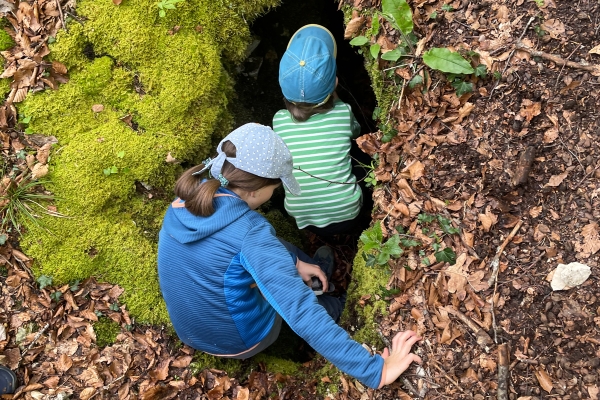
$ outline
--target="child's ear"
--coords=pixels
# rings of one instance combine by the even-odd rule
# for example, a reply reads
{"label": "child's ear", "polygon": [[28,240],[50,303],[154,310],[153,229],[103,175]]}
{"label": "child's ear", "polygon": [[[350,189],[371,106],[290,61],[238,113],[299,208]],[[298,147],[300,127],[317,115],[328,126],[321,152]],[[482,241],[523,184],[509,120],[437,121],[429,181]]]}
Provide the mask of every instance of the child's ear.
{"label": "child's ear", "polygon": [[338,78],[336,75],[336,81],[334,90],[337,88],[338,84]]}

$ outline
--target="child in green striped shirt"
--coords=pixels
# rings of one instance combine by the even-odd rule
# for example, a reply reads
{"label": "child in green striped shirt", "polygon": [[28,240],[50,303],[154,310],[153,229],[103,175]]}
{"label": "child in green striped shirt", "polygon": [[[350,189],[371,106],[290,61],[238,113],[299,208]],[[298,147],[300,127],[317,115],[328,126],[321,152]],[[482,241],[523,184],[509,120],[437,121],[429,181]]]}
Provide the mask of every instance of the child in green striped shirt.
{"label": "child in green striped shirt", "polygon": [[351,143],[360,133],[360,127],[348,105],[337,98],[335,91],[337,85],[336,66],[336,43],[331,33],[324,27],[317,25],[307,25],[298,30],[292,37],[280,63],[279,80],[287,110],[279,110],[273,118],[273,129],[285,142],[293,157],[294,175],[301,188],[301,195],[295,196],[286,191],[285,206],[287,212],[295,218],[299,229],[306,228],[319,235],[328,236],[352,231],[362,206],[362,192],[353,173],[350,155]]}

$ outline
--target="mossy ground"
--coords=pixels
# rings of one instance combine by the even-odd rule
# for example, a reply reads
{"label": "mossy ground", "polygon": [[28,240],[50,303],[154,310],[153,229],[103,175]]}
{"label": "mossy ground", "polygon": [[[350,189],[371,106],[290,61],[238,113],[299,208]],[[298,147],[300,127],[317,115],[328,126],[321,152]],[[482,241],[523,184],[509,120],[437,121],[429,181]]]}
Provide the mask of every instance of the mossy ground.
{"label": "mossy ground", "polygon": [[96,343],[98,347],[103,347],[111,345],[114,343],[121,329],[120,325],[109,318],[102,315],[93,325],[94,330],[96,335]]}
{"label": "mossy ground", "polygon": [[[376,346],[380,349],[383,344],[377,331],[379,318],[387,314],[388,304],[381,296],[374,296],[382,292],[382,287],[385,287],[389,279],[389,274],[388,270],[378,267],[369,267],[365,265],[362,248],[360,246],[354,260],[352,276],[352,281],[348,289],[346,306],[341,320],[343,325],[350,330],[354,339],[361,343],[365,343],[370,346]],[[362,307],[359,302],[361,297],[367,294],[372,296]]]}
{"label": "mossy ground", "polygon": [[[212,153],[214,143],[230,131],[232,119],[227,109],[233,81],[227,71],[230,66],[241,60],[250,37],[247,21],[277,4],[278,0],[236,0],[232,1],[186,0],[160,18],[154,1],[130,0],[117,6],[110,2],[83,0],[77,4],[77,13],[86,20],[83,24],[68,19],[69,30],[60,32],[51,47],[51,57],[69,68],[70,82],[56,90],[30,95],[19,108],[19,114],[32,117],[29,127],[37,133],[54,136],[59,140],[52,153],[48,189],[57,197],[58,210],[65,218],[43,217],[43,228],[31,224],[20,242],[25,251],[36,260],[34,272],[53,276],[57,284],[93,276],[125,287],[125,301],[132,315],[140,321],[164,323],[169,320],[160,294],[156,273],[156,238],[171,195],[150,197],[136,190],[141,182],[168,194],[182,168],[178,163],[166,163],[168,153],[180,161],[195,163]],[[94,113],[91,106],[99,104],[105,106],[103,111]],[[104,170],[115,166],[117,173],[105,175]]]}
{"label": "mossy ground", "polygon": [[[91,276],[122,285],[125,289],[124,301],[137,320],[153,323],[166,323],[168,318],[159,290],[156,274],[156,239],[170,195],[150,197],[135,189],[142,183],[168,194],[182,168],[179,164],[165,162],[168,154],[187,164],[192,164],[210,155],[217,141],[231,130],[232,116],[227,112],[233,81],[227,70],[241,59],[249,36],[247,21],[276,4],[279,0],[186,0],[161,19],[153,2],[130,0],[117,7],[111,2],[78,1],[78,14],[87,20],[82,24],[68,19],[69,32],[60,32],[51,48],[51,57],[69,67],[70,82],[57,90],[31,95],[19,108],[20,114],[32,117],[29,127],[36,132],[57,137],[59,142],[52,151],[49,190],[55,194],[59,211],[65,218],[43,217],[43,227],[29,226],[21,242],[24,250],[36,260],[34,272],[53,276],[57,284]],[[382,299],[362,308],[357,303],[362,295],[376,293],[387,281],[386,273],[366,267],[359,252],[354,265],[354,281],[350,287],[344,320],[347,327],[354,326],[357,341],[375,345],[379,340],[376,331],[377,317],[386,312],[387,305]],[[295,339],[282,336],[281,342],[250,361],[220,359],[201,353],[196,354],[192,369],[216,368],[238,377],[260,362],[271,372],[298,374],[299,362],[284,355],[294,351]],[[266,213],[280,235],[300,247],[303,241],[280,212]],[[322,393],[337,390],[339,371],[327,364],[316,375],[329,377],[332,382],[319,386]],[[371,75],[380,106],[386,104],[377,73],[374,68]],[[101,340],[110,345],[112,336],[111,326],[96,325]],[[10,82],[0,79],[0,91],[7,94]],[[103,112],[93,113],[92,105],[104,105]],[[105,175],[103,170],[115,166],[118,173]]]}

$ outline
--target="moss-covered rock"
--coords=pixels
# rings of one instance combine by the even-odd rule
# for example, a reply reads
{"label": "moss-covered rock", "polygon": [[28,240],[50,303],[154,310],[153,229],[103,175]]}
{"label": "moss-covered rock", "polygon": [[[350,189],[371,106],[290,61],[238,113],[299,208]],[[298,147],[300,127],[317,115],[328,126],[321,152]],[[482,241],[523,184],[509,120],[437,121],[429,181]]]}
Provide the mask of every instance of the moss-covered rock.
{"label": "moss-covered rock", "polygon": [[[159,290],[156,271],[156,238],[171,195],[149,197],[137,188],[143,186],[157,189],[154,193],[169,193],[181,168],[178,163],[166,163],[168,154],[181,161],[197,162],[213,151],[214,144],[230,130],[232,120],[227,110],[228,99],[232,92],[232,80],[227,71],[229,66],[241,60],[250,37],[247,23],[258,14],[277,4],[279,0],[186,0],[160,18],[155,2],[129,0],[117,6],[110,2],[83,0],[77,3],[79,15],[86,18],[84,24],[70,23],[68,32],[61,30],[51,47],[51,57],[65,64],[69,68],[70,82],[56,90],[30,95],[18,109],[21,114],[32,117],[29,127],[37,133],[55,136],[58,140],[51,157],[48,189],[56,196],[58,209],[64,218],[43,216],[43,227],[29,225],[21,243],[26,252],[35,259],[34,272],[53,276],[57,284],[92,276],[124,286],[127,306],[140,322],[164,323],[169,320]],[[102,112],[92,112],[92,105],[104,105]]]}

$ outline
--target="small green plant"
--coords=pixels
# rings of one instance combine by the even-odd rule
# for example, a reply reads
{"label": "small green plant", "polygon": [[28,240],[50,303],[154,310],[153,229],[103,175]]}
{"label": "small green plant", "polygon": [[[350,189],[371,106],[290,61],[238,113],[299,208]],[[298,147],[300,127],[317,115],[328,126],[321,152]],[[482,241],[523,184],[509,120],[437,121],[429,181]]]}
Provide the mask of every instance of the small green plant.
{"label": "small green plant", "polygon": [[[400,242],[400,238],[398,234],[393,235],[383,244],[383,236],[380,224],[376,223],[373,227],[365,231],[361,234],[360,239],[363,243],[363,257],[367,266],[372,267],[376,265],[386,265],[391,257],[398,257],[403,253],[403,249],[399,246]],[[376,249],[376,255],[368,254],[372,249]]]}
{"label": "small green plant", "polygon": [[458,77],[453,77],[451,80],[451,84],[454,88],[456,92],[456,95],[460,97],[464,94],[468,93],[472,93],[474,89],[474,87],[473,83],[469,82],[465,82],[462,78]]}
{"label": "small green plant", "polygon": [[454,10],[454,8],[449,4],[445,4],[440,8],[445,12],[453,12]]}
{"label": "small green plant", "polygon": [[392,125],[388,123],[389,124],[381,124],[377,127],[380,129],[383,134],[381,141],[384,143],[388,143],[389,142],[395,137],[396,137],[398,132]]}
{"label": "small green plant", "polygon": [[437,11],[432,12],[429,16],[429,18],[434,20],[437,19],[438,13],[437,15]]}
{"label": "small green plant", "polygon": [[371,161],[370,165],[365,164],[357,160],[356,160],[359,165],[360,166],[367,171],[366,175],[363,180],[366,184],[367,187],[371,187],[376,186],[377,182],[378,182],[374,172],[374,170],[377,166],[377,159],[375,159]]}
{"label": "small green plant", "polygon": [[34,132],[32,128],[28,127],[29,123],[31,122],[32,116],[19,115],[19,121],[18,121],[21,126],[25,127],[24,132],[26,134],[33,134]]}
{"label": "small green plant", "polygon": [[380,285],[379,284],[379,289],[380,293],[383,298],[388,298],[396,295],[400,293],[402,291],[401,290],[397,288],[387,289],[384,286]]}
{"label": "small green plant", "polygon": [[114,174],[123,173],[128,173],[130,170],[130,168],[126,167],[120,168],[114,165],[108,168],[104,169],[103,168],[103,173],[105,176],[109,176]]}
{"label": "small green plant", "polygon": [[51,276],[44,275],[40,275],[36,280],[39,285],[39,289],[41,290],[48,286],[52,285],[53,279]]}
{"label": "small green plant", "polygon": [[413,22],[413,17],[411,9],[406,0],[382,0],[382,14],[387,21],[397,30],[403,34],[407,35],[412,32],[414,27]]}
{"label": "small green plant", "polygon": [[56,291],[50,294],[50,298],[54,301],[58,303],[60,301],[60,297],[61,299],[63,293],[60,291]]}
{"label": "small green plant", "polygon": [[80,289],[79,288],[80,281],[78,280],[76,280],[69,283],[69,289],[73,292],[75,292]]}
{"label": "small green plant", "polygon": [[540,37],[542,37],[546,35],[546,31],[540,26],[542,25],[537,25],[533,27],[536,34]]}
{"label": "small green plant", "polygon": [[409,81],[408,86],[411,89],[423,83],[423,76],[417,74]]}
{"label": "small green plant", "polygon": [[[449,81],[456,91],[457,96],[472,92],[475,87],[473,83],[466,81],[466,78],[471,75],[482,78],[487,77],[487,68],[484,64],[480,64],[473,68],[470,61],[466,59],[459,53],[453,52],[446,48],[433,48],[425,53],[423,56],[424,63],[431,68],[445,73]],[[475,52],[470,51],[465,54],[469,57],[476,58],[480,56]]]}
{"label": "small green plant", "polygon": [[[403,39],[399,46],[395,49],[382,53],[381,58],[388,61],[395,61],[408,54],[408,49],[412,50],[417,41],[416,37],[412,32],[414,27],[412,19],[412,12],[406,0],[382,0],[382,12],[373,15],[371,28],[365,32],[364,36],[358,36],[349,41],[352,46],[362,46],[370,43],[369,53],[374,59],[378,58],[381,52],[381,48],[380,44],[371,42],[370,38],[376,36],[379,31],[380,26],[378,17],[380,16],[386,19],[394,29],[400,32]],[[359,53],[362,53],[362,49],[359,49]]]}
{"label": "small green plant", "polygon": [[486,78],[487,76],[487,67],[483,64],[479,64],[475,69],[475,76],[482,78]]}
{"label": "small green plant", "polygon": [[493,78],[496,80],[501,80],[502,78],[502,73],[499,71],[495,71],[493,74]]}
{"label": "small green plant", "polygon": [[[31,175],[27,175],[18,183],[14,181],[10,181],[0,197],[0,213],[2,216],[2,229],[12,229],[20,230],[22,225],[20,221],[23,217],[39,226],[40,224],[34,211],[34,206],[44,213],[48,213],[46,208],[39,202],[54,200],[53,196],[42,192],[42,186],[45,182],[32,179]],[[24,159],[27,153],[22,153]]]}
{"label": "small green plant", "polygon": [[105,176],[109,176],[112,174],[118,174],[119,170],[115,165],[112,166],[108,168],[104,169],[103,168],[103,172]]}
{"label": "small green plant", "polygon": [[423,60],[426,65],[433,69],[446,73],[468,75],[474,74],[475,72],[469,61],[464,58],[458,53],[445,48],[433,48],[423,54]]}
{"label": "small green plant", "polygon": [[[433,215],[425,213],[420,213],[417,218],[417,222],[422,226],[421,230],[435,241],[432,245],[436,261],[440,262],[447,262],[453,265],[456,261],[456,255],[453,249],[449,247],[442,248],[442,244],[441,243],[443,235],[441,237],[436,234],[433,224],[437,225],[444,235],[456,234],[460,233],[460,229],[454,227],[449,218],[441,215]],[[425,253],[422,249],[419,253],[425,265],[429,265],[429,259],[425,257]]]}
{"label": "small green plant", "polygon": [[536,5],[541,8],[542,7],[544,7],[545,3],[545,1],[543,0],[535,0]]}
{"label": "small green plant", "polygon": [[185,1],[183,0],[161,0],[155,4],[157,5],[157,6],[159,10],[159,17],[163,18],[164,17],[166,16],[166,11],[176,9],[176,4]]}

